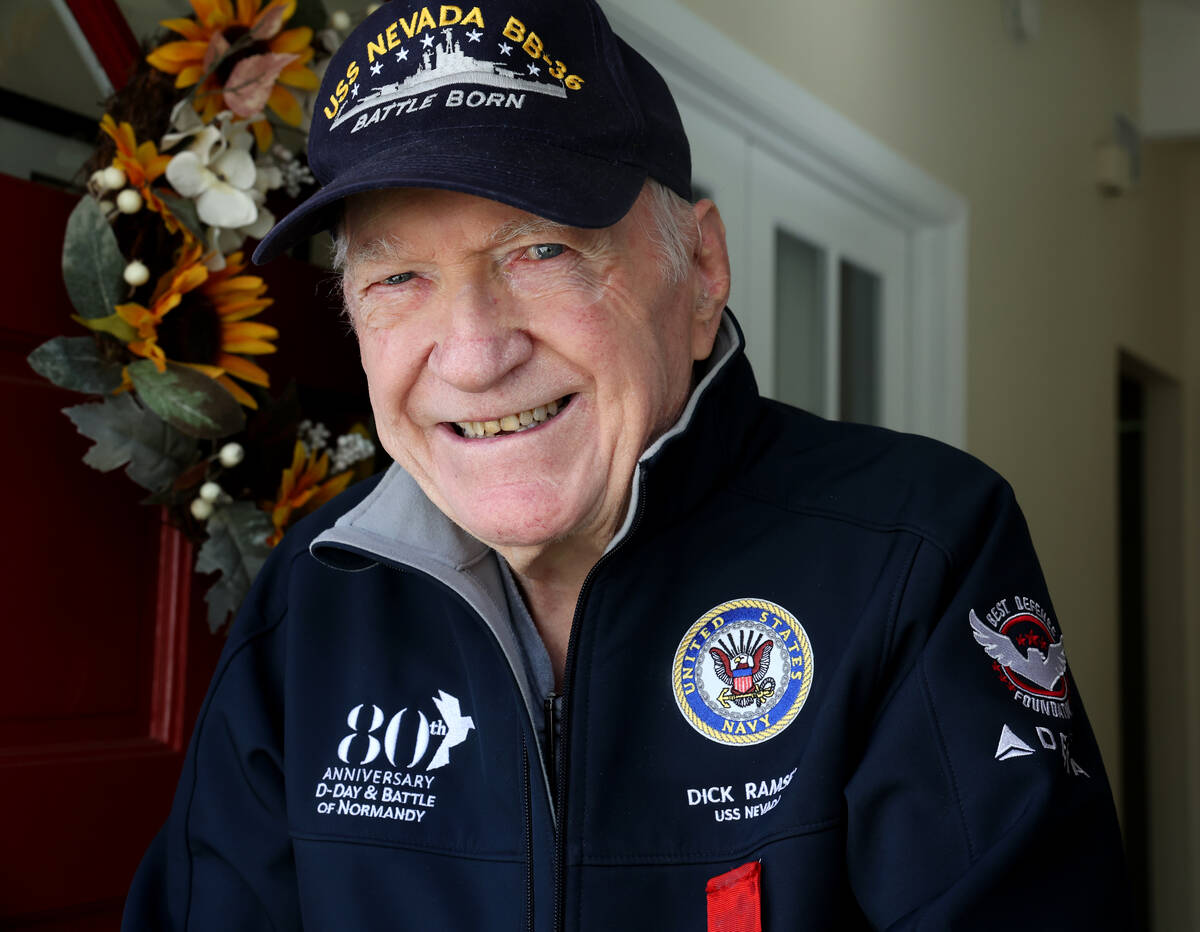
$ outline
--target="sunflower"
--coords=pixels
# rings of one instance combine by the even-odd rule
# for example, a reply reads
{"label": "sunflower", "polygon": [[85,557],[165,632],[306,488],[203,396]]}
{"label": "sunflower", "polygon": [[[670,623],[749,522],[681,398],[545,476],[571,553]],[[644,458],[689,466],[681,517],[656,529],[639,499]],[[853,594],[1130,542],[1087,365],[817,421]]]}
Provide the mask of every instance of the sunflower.
{"label": "sunflower", "polygon": [[[162,20],[161,25],[183,36],[184,40],[165,43],[149,54],[146,60],[158,70],[176,75],[175,87],[184,88],[199,84],[193,105],[207,124],[226,106],[242,117],[250,115],[235,103],[237,89],[226,84],[240,64],[256,56],[275,56],[258,60],[245,74],[250,83],[271,81],[265,104],[287,124],[298,127],[303,117],[301,106],[289,87],[311,92],[319,87],[319,77],[305,65],[313,56],[311,28],[303,27],[281,31],[282,25],[294,14],[297,0],[273,0],[260,9],[262,0],[236,0],[236,10],[233,0],[190,0],[196,17]],[[251,124],[260,150],[268,149],[273,135],[269,122],[260,118]]]}
{"label": "sunflower", "polygon": [[123,121],[118,125],[107,112],[100,122],[101,130],[112,138],[117,148],[111,164],[124,172],[129,184],[140,192],[146,206],[163,217],[164,223],[171,233],[179,232],[179,223],[151,187],[151,183],[163,175],[172,156],[159,154],[154,142],[148,141],[138,144],[131,124]]}
{"label": "sunflower", "polygon": [[227,257],[225,269],[212,273],[202,262],[202,245],[193,243],[182,248],[175,266],[160,278],[148,306],[132,302],[116,306],[116,314],[136,331],[137,338],[126,343],[132,353],[152,360],[160,371],[164,371],[168,360],[190,366],[216,380],[242,404],[253,409],[258,407],[253,397],[229,377],[265,387],[270,384],[267,372],[244,356],[276,352],[272,342],[279,334],[274,327],[250,320],[273,302],[264,296],[267,287],[259,276],[240,275],[246,264],[240,251]]}
{"label": "sunflower", "polygon": [[301,441],[296,440],[291,466],[283,470],[280,486],[275,501],[268,506],[275,530],[266,541],[271,546],[275,546],[282,538],[284,529],[295,511],[305,512],[313,510],[331,499],[345,489],[355,474],[348,470],[326,480],[329,469],[329,457],[327,452],[318,455],[317,449],[309,452]]}

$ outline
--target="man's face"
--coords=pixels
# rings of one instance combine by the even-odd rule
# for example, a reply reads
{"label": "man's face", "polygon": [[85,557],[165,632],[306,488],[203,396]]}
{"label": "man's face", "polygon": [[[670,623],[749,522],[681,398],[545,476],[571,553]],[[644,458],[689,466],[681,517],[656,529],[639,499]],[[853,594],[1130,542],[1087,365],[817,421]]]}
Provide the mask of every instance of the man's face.
{"label": "man's face", "polygon": [[676,419],[689,392],[692,361],[710,354],[724,293],[695,268],[682,283],[668,283],[647,232],[654,228],[644,194],[622,222],[600,231],[563,227],[490,200],[442,190],[402,189],[357,196],[348,203],[344,231],[349,241],[345,293],[357,333],[381,442],[443,512],[475,537],[509,554],[587,535],[601,549],[623,521],[631,475],[643,449]]}

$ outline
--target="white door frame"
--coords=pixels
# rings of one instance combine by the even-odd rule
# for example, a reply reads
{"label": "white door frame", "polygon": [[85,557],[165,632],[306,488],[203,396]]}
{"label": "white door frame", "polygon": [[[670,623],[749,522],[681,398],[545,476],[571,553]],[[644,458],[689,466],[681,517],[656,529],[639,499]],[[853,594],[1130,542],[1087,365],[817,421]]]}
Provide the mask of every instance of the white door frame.
{"label": "white door frame", "polygon": [[908,305],[911,309],[911,384],[906,422],[910,429],[964,448],[966,439],[966,294],[968,205],[964,198],[888,148],[826,104],[725,37],[720,31],[674,0],[602,0],[615,31],[656,65],[679,97],[702,108],[773,155],[835,191],[884,216],[909,234],[913,245]]}

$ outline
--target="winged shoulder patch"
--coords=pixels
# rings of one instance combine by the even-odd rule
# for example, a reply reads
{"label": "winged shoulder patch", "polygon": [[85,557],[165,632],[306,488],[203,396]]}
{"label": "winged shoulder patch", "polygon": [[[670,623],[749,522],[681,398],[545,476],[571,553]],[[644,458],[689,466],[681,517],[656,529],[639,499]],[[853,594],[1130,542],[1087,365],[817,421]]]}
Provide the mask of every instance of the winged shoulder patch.
{"label": "winged shoulder patch", "polygon": [[1016,701],[1033,710],[1055,718],[1067,719],[1072,716],[1068,699],[1069,679],[1067,658],[1060,631],[1046,611],[1033,600],[1018,596],[998,601],[981,619],[973,608],[969,613],[969,623],[975,640],[991,660],[993,669]]}

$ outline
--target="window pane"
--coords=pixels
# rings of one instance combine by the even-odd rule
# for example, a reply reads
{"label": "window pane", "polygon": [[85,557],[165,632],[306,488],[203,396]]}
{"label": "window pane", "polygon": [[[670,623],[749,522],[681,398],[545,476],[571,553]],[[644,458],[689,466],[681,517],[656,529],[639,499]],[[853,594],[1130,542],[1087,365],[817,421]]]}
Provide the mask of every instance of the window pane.
{"label": "window pane", "polygon": [[100,101],[103,95],[54,5],[44,0],[5,0],[0,5],[0,170],[15,177],[68,186],[91,154],[102,110]]}
{"label": "window pane", "polygon": [[775,303],[776,398],[818,414],[827,414],[826,381],[826,349],[824,251],[781,229],[777,229],[775,239],[776,264]]}
{"label": "window pane", "polygon": [[880,279],[874,274],[843,260],[839,263],[840,315],[840,419],[866,423],[879,423],[880,343]]}

